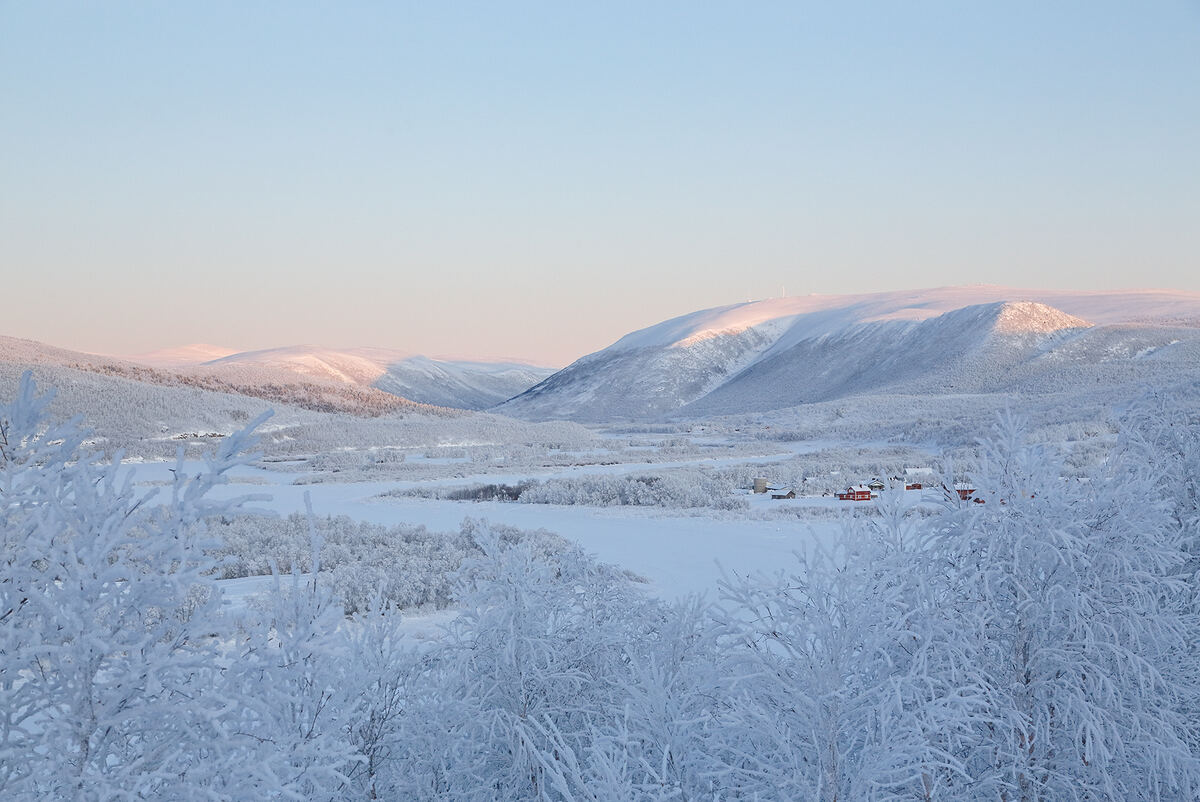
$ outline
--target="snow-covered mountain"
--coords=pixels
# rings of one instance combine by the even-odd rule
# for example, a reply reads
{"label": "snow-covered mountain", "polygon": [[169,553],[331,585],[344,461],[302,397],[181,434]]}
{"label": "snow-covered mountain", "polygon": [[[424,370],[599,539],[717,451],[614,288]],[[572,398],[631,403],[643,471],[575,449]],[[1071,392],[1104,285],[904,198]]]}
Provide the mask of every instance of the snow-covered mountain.
{"label": "snow-covered mountain", "polygon": [[[244,396],[315,411],[349,413],[353,415],[375,416],[393,412],[443,413],[447,411],[399,397],[370,386],[344,382],[318,376],[305,376],[293,371],[260,369],[207,370],[202,368],[166,369],[144,365],[113,357],[77,352],[23,339],[0,336],[0,367],[4,376],[17,377],[25,368],[34,368],[36,374],[50,378],[55,385],[92,382],[82,374],[109,376],[148,386],[191,388],[217,394]],[[120,403],[106,397],[98,400],[107,403]],[[58,376],[74,377],[59,381]]]}
{"label": "snow-covered mountain", "polygon": [[234,354],[236,349],[204,343],[200,343],[164,349],[123,357],[128,361],[147,366],[164,369],[176,369],[188,367]]}
{"label": "snow-covered mountain", "polygon": [[246,381],[257,374],[277,380],[281,374],[294,373],[310,378],[373,388],[420,403],[470,410],[489,408],[523,392],[553,373],[552,369],[516,363],[437,360],[393,350],[377,348],[333,349],[303,345],[237,353],[192,366],[191,371],[207,375],[235,375]]}
{"label": "snow-covered mountain", "polygon": [[476,410],[486,409],[523,392],[554,373],[553,369],[517,363],[453,361],[434,360],[420,355],[387,364],[385,373],[377,378],[373,384],[376,388],[407,398],[434,405]]}
{"label": "snow-covered mountain", "polygon": [[192,369],[210,373],[233,371],[241,373],[264,371],[275,373],[291,373],[313,378],[363,386],[369,386],[384,373],[387,362],[405,357],[398,352],[382,351],[365,355],[349,350],[340,350],[308,345],[298,345],[236,353],[196,365]]}
{"label": "snow-covered mountain", "polygon": [[72,351],[29,340],[0,336],[0,362],[16,367],[55,366],[105,374],[157,385],[185,385],[219,392],[239,394],[315,410],[374,415],[397,410],[431,406],[468,410],[484,410],[520,393],[552,374],[553,369],[516,363],[436,360],[386,348],[332,349],[306,345],[230,353],[230,349],[209,345],[191,345],[127,357],[115,357]]}
{"label": "snow-covered mountain", "polygon": [[292,375],[289,385],[241,385],[218,378],[181,374],[45,345],[34,341],[0,336],[0,407],[8,405],[16,395],[23,372],[31,371],[41,391],[54,390],[50,414],[58,422],[81,416],[91,431],[88,448],[112,453],[118,449],[138,458],[172,458],[181,447],[189,457],[212,451],[213,444],[269,410],[274,414],[256,430],[261,438],[257,449],[271,460],[304,461],[315,455],[338,455],[317,463],[344,472],[386,470],[404,457],[391,449],[427,448],[443,444],[515,443],[528,450],[530,443],[571,444],[583,448],[594,439],[590,432],[569,423],[531,423],[484,413],[460,411],[418,404],[375,389]]}
{"label": "snow-covered mountain", "polygon": [[1200,294],[1168,291],[1092,292],[1019,290],[988,285],[843,296],[812,296],[745,303],[688,314],[627,335],[606,349],[584,357],[496,410],[533,419],[561,418],[588,421],[655,418],[673,414],[700,415],[769,410],[852,395],[882,391],[919,393],[1042,392],[1074,382],[1111,383],[1200,368]]}

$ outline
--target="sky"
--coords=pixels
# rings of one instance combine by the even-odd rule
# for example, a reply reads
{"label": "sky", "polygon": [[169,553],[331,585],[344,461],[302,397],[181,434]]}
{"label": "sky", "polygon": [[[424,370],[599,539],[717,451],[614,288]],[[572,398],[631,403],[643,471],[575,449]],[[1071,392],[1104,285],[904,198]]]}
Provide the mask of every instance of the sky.
{"label": "sky", "polygon": [[0,2],[0,333],[97,353],[129,354],[202,341],[244,350],[301,343],[389,347],[437,356],[520,359],[558,367],[642,327],[694,310],[784,294],[847,293],[978,283],[1061,289],[1200,288],[1200,1],[719,3],[81,2]]}

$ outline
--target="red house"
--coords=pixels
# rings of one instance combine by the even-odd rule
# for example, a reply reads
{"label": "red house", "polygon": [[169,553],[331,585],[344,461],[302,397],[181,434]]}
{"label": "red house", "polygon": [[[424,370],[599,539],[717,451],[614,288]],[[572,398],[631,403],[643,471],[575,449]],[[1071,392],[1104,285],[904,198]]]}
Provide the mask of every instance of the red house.
{"label": "red house", "polygon": [[837,493],[836,495],[839,500],[850,501],[870,501],[872,497],[872,493],[869,487],[862,485],[848,487],[844,492]]}

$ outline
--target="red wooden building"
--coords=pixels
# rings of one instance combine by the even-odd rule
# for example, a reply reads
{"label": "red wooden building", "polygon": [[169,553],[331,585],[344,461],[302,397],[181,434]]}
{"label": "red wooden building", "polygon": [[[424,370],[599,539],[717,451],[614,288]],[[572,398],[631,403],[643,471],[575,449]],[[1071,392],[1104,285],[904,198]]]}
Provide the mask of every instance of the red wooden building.
{"label": "red wooden building", "polygon": [[845,491],[836,494],[838,499],[846,501],[870,501],[872,497],[872,493],[869,487],[863,485],[849,486]]}

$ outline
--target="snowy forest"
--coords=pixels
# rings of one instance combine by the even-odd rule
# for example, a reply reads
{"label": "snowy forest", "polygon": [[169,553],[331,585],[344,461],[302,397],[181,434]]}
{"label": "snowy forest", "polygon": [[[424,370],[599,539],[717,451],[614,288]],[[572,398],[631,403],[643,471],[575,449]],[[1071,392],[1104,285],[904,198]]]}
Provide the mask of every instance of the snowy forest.
{"label": "snowy forest", "polygon": [[[886,492],[873,515],[847,517],[840,533],[774,574],[728,574],[710,596],[669,603],[647,593],[630,573],[599,562],[565,539],[476,522],[440,547],[423,530],[336,526],[292,518],[284,547],[254,536],[239,510],[254,499],[214,500],[211,491],[254,457],[256,422],[220,443],[198,472],[180,464],[167,488],[136,489],[121,462],[89,453],[82,421],[56,422],[28,375],[12,403],[0,408],[0,797],[6,799],[883,800],[1188,800],[1200,793],[1200,630],[1196,575],[1200,550],[1200,421],[1186,394],[1151,393],[1123,413],[1111,448],[1082,482],[1049,444],[1031,442],[1019,414],[1000,415],[967,469],[978,494],[968,501],[951,494],[921,513]],[[439,638],[415,638],[404,628],[406,606],[451,605],[456,613]],[[224,579],[272,572],[275,591],[240,606],[224,598]],[[378,540],[396,555],[388,566],[353,557]],[[406,572],[409,584],[390,593],[379,579]]]}

